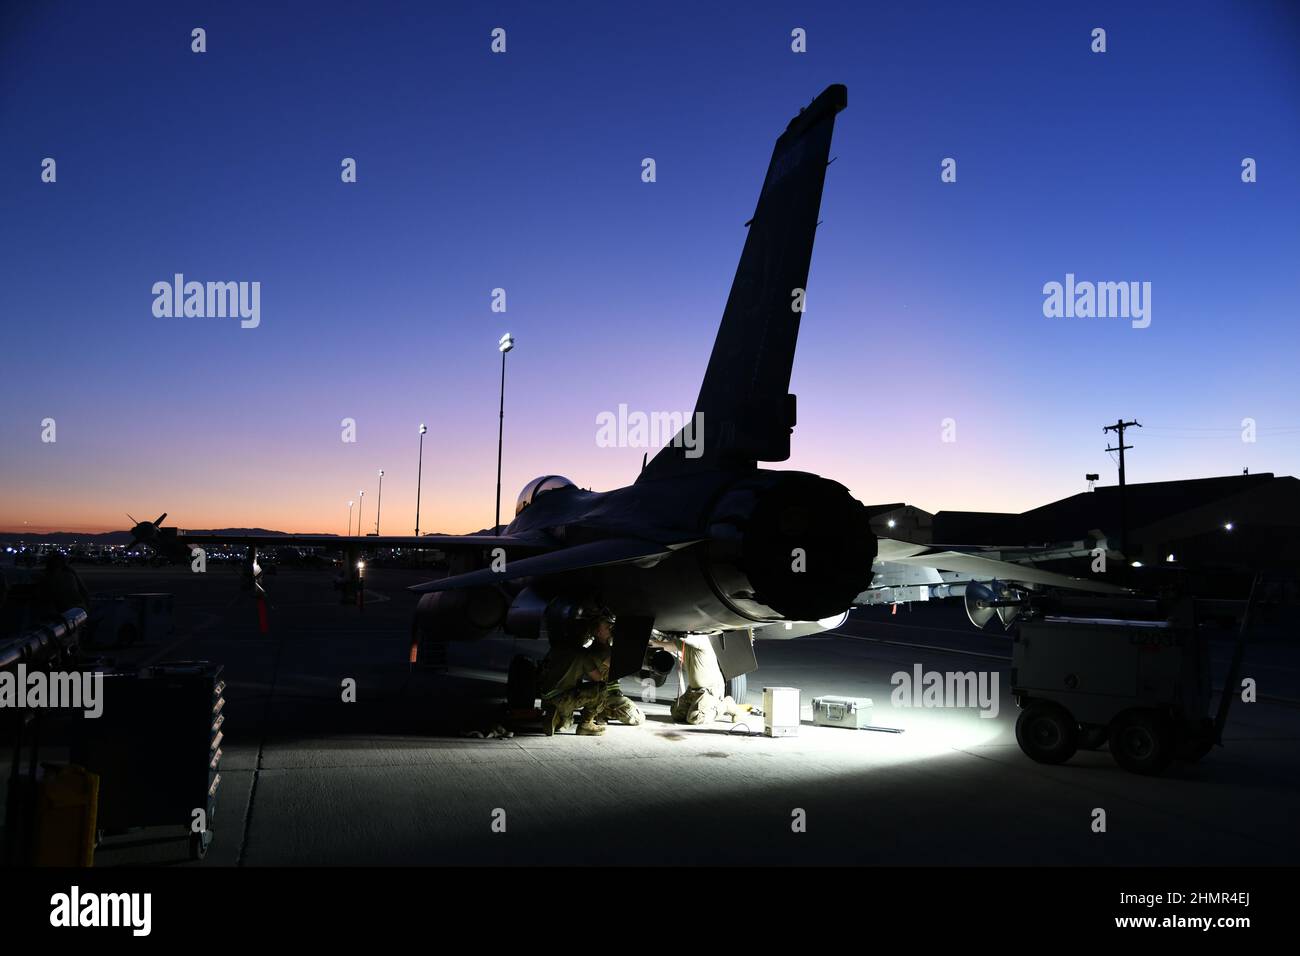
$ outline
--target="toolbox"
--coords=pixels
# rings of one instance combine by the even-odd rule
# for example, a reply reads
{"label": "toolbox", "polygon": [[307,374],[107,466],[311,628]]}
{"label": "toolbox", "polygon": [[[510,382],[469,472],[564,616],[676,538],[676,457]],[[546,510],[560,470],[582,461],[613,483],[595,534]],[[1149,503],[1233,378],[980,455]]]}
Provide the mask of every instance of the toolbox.
{"label": "toolbox", "polygon": [[835,727],[843,727],[853,729],[863,729],[871,725],[873,703],[871,699],[837,696],[824,696],[814,698],[812,702],[814,724],[818,726]]}

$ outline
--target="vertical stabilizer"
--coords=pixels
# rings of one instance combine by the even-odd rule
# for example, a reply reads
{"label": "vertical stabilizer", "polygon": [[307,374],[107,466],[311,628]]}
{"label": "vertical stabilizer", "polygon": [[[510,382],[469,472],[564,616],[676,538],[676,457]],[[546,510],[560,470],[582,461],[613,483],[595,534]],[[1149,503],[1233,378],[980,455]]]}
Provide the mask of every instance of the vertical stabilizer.
{"label": "vertical stabilizer", "polygon": [[703,468],[752,465],[758,461],[784,461],[790,456],[790,437],[795,421],[795,402],[788,389],[835,117],[848,103],[844,85],[830,85],[792,120],[776,142],[697,401],[692,424],[700,425],[688,444],[680,439],[664,449],[642,470],[641,481]]}

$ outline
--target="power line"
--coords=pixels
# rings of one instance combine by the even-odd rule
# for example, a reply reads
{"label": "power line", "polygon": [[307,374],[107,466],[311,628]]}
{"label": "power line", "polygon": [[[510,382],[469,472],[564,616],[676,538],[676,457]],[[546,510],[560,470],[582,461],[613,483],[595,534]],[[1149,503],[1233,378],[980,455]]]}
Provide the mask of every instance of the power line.
{"label": "power line", "polygon": [[[1152,431],[1212,432],[1238,433],[1243,430],[1241,426],[1193,426],[1171,425],[1147,425],[1146,428]],[[1281,425],[1256,425],[1255,432],[1300,431],[1300,425],[1283,424]]]}

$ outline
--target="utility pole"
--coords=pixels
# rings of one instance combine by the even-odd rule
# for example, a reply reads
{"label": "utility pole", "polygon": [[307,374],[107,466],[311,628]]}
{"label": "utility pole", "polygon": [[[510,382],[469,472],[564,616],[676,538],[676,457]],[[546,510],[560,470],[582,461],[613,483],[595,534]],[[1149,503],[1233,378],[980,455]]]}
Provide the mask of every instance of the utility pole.
{"label": "utility pole", "polygon": [[1103,426],[1103,433],[1116,432],[1118,440],[1118,448],[1107,447],[1106,452],[1118,451],[1119,455],[1118,471],[1119,475],[1120,521],[1120,545],[1119,550],[1124,553],[1127,559],[1127,533],[1126,488],[1125,451],[1133,446],[1124,444],[1124,430],[1130,427],[1142,427],[1136,420],[1126,422],[1120,419],[1113,425]]}

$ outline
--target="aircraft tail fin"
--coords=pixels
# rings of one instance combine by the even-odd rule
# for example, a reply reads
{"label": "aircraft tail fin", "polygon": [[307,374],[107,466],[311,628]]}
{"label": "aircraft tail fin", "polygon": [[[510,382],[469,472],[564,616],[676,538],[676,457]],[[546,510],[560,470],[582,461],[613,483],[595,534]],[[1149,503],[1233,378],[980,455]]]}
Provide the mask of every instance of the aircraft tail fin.
{"label": "aircraft tail fin", "polygon": [[753,465],[758,461],[784,461],[790,457],[790,436],[795,423],[795,399],[788,391],[835,115],[847,105],[847,89],[839,84],[828,87],[792,120],[776,142],[732,286],[692,418],[674,440],[641,471],[640,482],[700,468]]}

